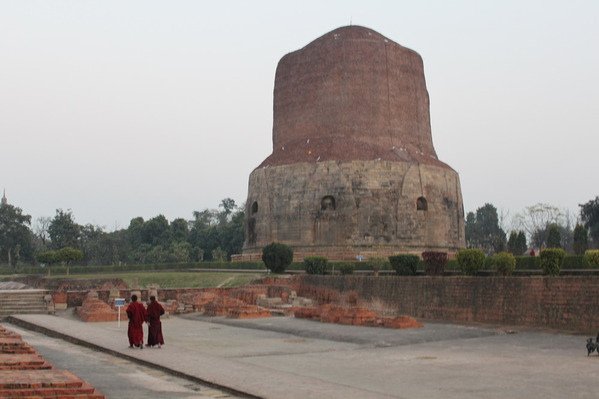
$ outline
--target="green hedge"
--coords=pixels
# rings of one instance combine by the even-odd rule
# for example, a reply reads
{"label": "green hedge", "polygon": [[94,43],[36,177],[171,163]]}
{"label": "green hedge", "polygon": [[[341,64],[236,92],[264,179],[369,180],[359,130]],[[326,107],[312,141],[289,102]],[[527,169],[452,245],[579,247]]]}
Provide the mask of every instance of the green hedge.
{"label": "green hedge", "polygon": [[581,269],[588,268],[588,266],[584,264],[584,256],[580,255],[567,255],[564,259],[561,268],[564,269]]}
{"label": "green hedge", "polygon": [[434,251],[424,251],[421,255],[425,265],[425,273],[428,275],[443,275],[445,269],[448,262],[448,255],[446,252]]}
{"label": "green hedge", "polygon": [[399,275],[415,275],[418,268],[420,262],[420,258],[416,255],[408,254],[402,254],[400,255],[390,256],[389,259],[391,266],[396,272]]}
{"label": "green hedge", "polygon": [[540,264],[544,274],[549,275],[559,275],[565,256],[565,251],[560,248],[548,248],[542,250],[539,257],[540,259]]}
{"label": "green hedge", "polygon": [[516,264],[516,260],[513,254],[508,252],[500,252],[488,257],[493,268],[497,273],[504,276],[508,276],[512,274],[515,269]]}
{"label": "green hedge", "polygon": [[312,256],[304,258],[304,269],[307,274],[324,275],[327,271],[328,267],[328,260],[326,257],[318,256]]}
{"label": "green hedge", "polygon": [[583,258],[583,264],[587,267],[591,268],[595,268],[599,267],[599,250],[587,250],[584,255]]}
{"label": "green hedge", "polygon": [[[253,262],[208,262],[186,263],[142,264],[102,265],[70,265],[69,274],[91,274],[98,273],[158,271],[199,269],[203,270],[220,269],[252,270],[261,271],[266,271],[264,263],[260,261]],[[345,262],[328,262],[327,272],[340,273],[342,268],[348,267],[356,271],[372,271],[372,267],[368,261],[349,261]],[[25,274],[48,274],[48,267],[43,268],[38,266],[24,264],[17,267],[16,271],[8,265],[0,265],[0,275]],[[567,255],[563,261],[561,270],[584,269],[593,269],[598,267],[586,262],[584,256]],[[540,270],[540,256],[516,256],[516,270]],[[50,266],[51,274],[66,274],[68,267],[61,265]],[[445,270],[452,271],[459,271],[460,267],[456,259],[448,260]],[[286,270],[291,271],[304,271],[304,262],[294,262]],[[482,270],[493,270],[492,257],[486,257]],[[416,271],[424,272],[424,262],[420,259]],[[382,270],[391,269],[389,262]]]}
{"label": "green hedge", "polygon": [[540,268],[540,263],[538,255],[534,257],[530,256],[516,256],[516,270],[539,270]]}
{"label": "green hedge", "polygon": [[355,269],[355,265],[353,263],[347,262],[340,262],[338,266],[339,273],[342,275],[346,275],[353,274]]}
{"label": "green hedge", "polygon": [[276,242],[273,242],[262,248],[262,260],[269,270],[274,273],[284,273],[287,268],[293,262],[293,249],[288,245]]}
{"label": "green hedge", "polygon": [[[69,273],[74,274],[124,272],[144,271],[167,270],[179,270],[200,269],[204,270],[217,269],[228,269],[251,270],[264,271],[265,269],[263,262],[238,262],[234,263],[226,262],[201,262],[199,263],[167,263],[163,264],[101,265],[73,265],[68,267]],[[21,274],[47,274],[49,269],[51,274],[66,274],[67,270],[67,266],[61,265],[56,265],[44,267],[27,265],[28,266],[18,266],[16,270],[11,267],[5,266],[0,266],[0,275]]]}
{"label": "green hedge", "polygon": [[468,249],[463,249],[459,251],[456,256],[456,259],[462,272],[467,275],[476,275],[477,272],[482,269],[486,258],[485,254],[482,250],[470,248]]}

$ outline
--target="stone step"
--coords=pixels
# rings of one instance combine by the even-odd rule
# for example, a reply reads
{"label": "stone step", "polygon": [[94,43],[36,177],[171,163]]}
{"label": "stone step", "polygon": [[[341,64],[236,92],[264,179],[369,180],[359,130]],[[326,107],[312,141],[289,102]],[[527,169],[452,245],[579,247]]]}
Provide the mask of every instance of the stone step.
{"label": "stone step", "polygon": [[48,307],[44,304],[34,304],[36,305],[29,304],[31,305],[11,306],[4,306],[0,307],[0,313],[7,313],[5,312],[17,313],[20,311],[34,310],[41,309],[45,309]]}
{"label": "stone step", "polygon": [[5,313],[11,314],[16,313],[22,313],[39,311],[43,311],[45,312],[47,308],[48,307],[44,305],[42,306],[38,306],[16,307],[12,307],[0,308],[0,314]]}
{"label": "stone step", "polygon": [[21,300],[5,301],[0,301],[0,306],[5,305],[17,305],[24,304],[22,305],[34,303],[37,304],[41,303],[45,303],[45,301],[44,300],[36,299],[37,300],[25,301]]}
{"label": "stone step", "polygon": [[28,303],[45,302],[43,298],[44,297],[38,297],[34,298],[18,298],[4,299],[0,300],[0,305],[6,303]]}
{"label": "stone step", "polygon": [[14,314],[26,314],[47,313],[47,306],[44,300],[46,294],[46,290],[0,290],[0,317],[5,317]]}
{"label": "stone step", "polygon": [[42,297],[32,297],[30,298],[4,298],[0,299],[0,304],[4,303],[25,302],[44,302],[44,298]]}

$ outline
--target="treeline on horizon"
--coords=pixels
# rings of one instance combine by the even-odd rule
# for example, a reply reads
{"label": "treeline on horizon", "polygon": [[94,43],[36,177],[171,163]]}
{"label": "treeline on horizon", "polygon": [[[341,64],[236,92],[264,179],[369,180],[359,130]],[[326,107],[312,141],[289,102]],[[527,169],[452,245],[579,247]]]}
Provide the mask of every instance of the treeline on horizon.
{"label": "treeline on horizon", "polygon": [[[16,267],[20,263],[72,263],[95,265],[182,263],[209,261],[226,262],[234,254],[241,253],[244,240],[245,206],[239,207],[231,198],[224,198],[216,209],[206,209],[193,212],[191,221],[179,217],[169,222],[162,214],[146,220],[141,217],[132,218],[128,227],[110,232],[101,227],[90,224],[79,225],[70,210],[57,209],[54,217],[39,217],[32,225],[31,216],[22,213],[21,208],[8,204],[0,205],[0,264],[8,264]],[[580,205],[580,211],[575,220],[569,215],[558,208],[547,204],[538,204],[528,207],[514,217],[511,225],[516,227],[505,232],[495,205],[487,204],[466,215],[465,222],[466,244],[468,248],[479,248],[489,255],[506,250],[516,255],[530,254],[543,248],[560,247],[572,254],[583,254],[587,248],[599,248],[599,195],[595,198]]]}
{"label": "treeline on horizon", "polygon": [[221,201],[218,209],[207,209],[192,212],[193,219],[189,220],[177,218],[169,222],[162,214],[146,220],[141,217],[132,218],[128,227],[109,232],[100,226],[90,224],[80,225],[75,221],[75,217],[70,210],[57,209],[54,217],[39,217],[31,230],[31,216],[23,214],[20,208],[8,204],[0,206],[0,263],[16,266],[19,262],[34,264],[38,262],[45,263],[73,262],[92,265],[182,263],[209,261],[227,261],[232,254],[240,253],[243,245],[244,235],[244,207],[238,207],[233,199],[227,198]]}
{"label": "treeline on horizon", "polygon": [[580,205],[579,213],[574,221],[571,215],[552,205],[539,203],[525,208],[523,212],[516,214],[511,223],[513,227],[509,232],[509,238],[504,229],[500,227],[501,223],[496,207],[488,203],[473,212],[469,212],[466,216],[465,225],[465,235],[467,247],[481,249],[488,255],[505,251],[510,252],[516,256],[528,254],[533,256],[545,248],[562,248],[568,253],[581,256],[588,248],[599,248],[599,195],[596,198]]}

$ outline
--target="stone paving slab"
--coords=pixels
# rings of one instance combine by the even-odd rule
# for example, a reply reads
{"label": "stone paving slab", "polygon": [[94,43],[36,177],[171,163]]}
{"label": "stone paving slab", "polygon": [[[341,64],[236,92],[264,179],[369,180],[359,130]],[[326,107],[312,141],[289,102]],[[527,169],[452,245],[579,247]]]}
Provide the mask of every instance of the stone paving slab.
{"label": "stone paving slab", "polygon": [[370,347],[383,347],[414,344],[447,340],[484,337],[503,333],[503,329],[475,326],[456,325],[428,322],[421,328],[397,329],[377,327],[343,325],[289,317],[276,317],[257,319],[249,319],[241,320],[222,317],[207,317],[195,312],[179,316],[186,319],[243,328],[288,334],[314,339],[348,343]]}
{"label": "stone paving slab", "polygon": [[222,399],[227,398],[231,399],[240,397],[201,384],[177,377],[153,368],[149,368],[119,357],[67,342],[59,338],[53,338],[38,332],[27,330],[11,324],[10,329],[19,332],[24,338],[37,352],[58,369],[67,369],[93,386],[108,398],[145,399]]}
{"label": "stone paving slab", "polygon": [[[283,372],[270,368],[257,367],[228,358],[218,357],[208,353],[208,346],[202,347],[186,345],[183,338],[183,344],[174,342],[169,343],[167,334],[166,345],[161,349],[129,349],[126,342],[126,323],[122,324],[120,329],[113,323],[85,323],[80,321],[47,315],[19,315],[10,317],[9,321],[20,326],[55,335],[71,341],[141,362],[146,365],[153,365],[193,379],[251,397],[264,398],[285,398],[289,399],[322,398],[338,399],[355,398],[393,398],[397,396],[379,392],[374,392],[354,386],[340,385],[318,377],[307,377],[293,373]],[[193,336],[199,325],[204,324],[205,330],[213,326],[209,323],[172,318],[163,322],[163,329],[167,331],[180,330]],[[247,334],[239,334],[235,335],[245,336],[246,346],[249,338]],[[217,334],[223,336],[222,331]]]}
{"label": "stone paving slab", "polygon": [[599,398],[593,382],[599,369],[599,356],[586,357],[585,337],[571,335],[522,330],[509,335],[500,329],[432,323],[426,323],[424,328],[416,330],[391,330],[351,326],[340,326],[289,318],[231,321],[216,318],[208,322],[194,316],[169,318],[163,321],[166,343],[163,349],[131,350],[127,348],[125,322],[119,330],[115,323],[84,323],[77,320],[45,315],[21,315],[16,320],[67,338],[151,365],[165,367],[175,372],[256,397],[273,398],[473,398]]}

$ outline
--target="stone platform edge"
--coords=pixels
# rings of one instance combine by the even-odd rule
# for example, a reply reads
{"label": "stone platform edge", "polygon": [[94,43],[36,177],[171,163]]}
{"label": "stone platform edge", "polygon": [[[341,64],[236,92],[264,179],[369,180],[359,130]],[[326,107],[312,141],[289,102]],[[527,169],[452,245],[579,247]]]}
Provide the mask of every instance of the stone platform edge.
{"label": "stone platform edge", "polygon": [[174,376],[205,385],[242,397],[252,399],[265,399],[261,396],[257,396],[231,387],[210,381],[164,366],[116,351],[70,335],[55,331],[51,329],[22,319],[17,316],[7,316],[4,321],[32,331],[38,332],[53,338],[58,338],[73,344],[85,347],[97,351],[109,354],[151,368],[167,373]]}

